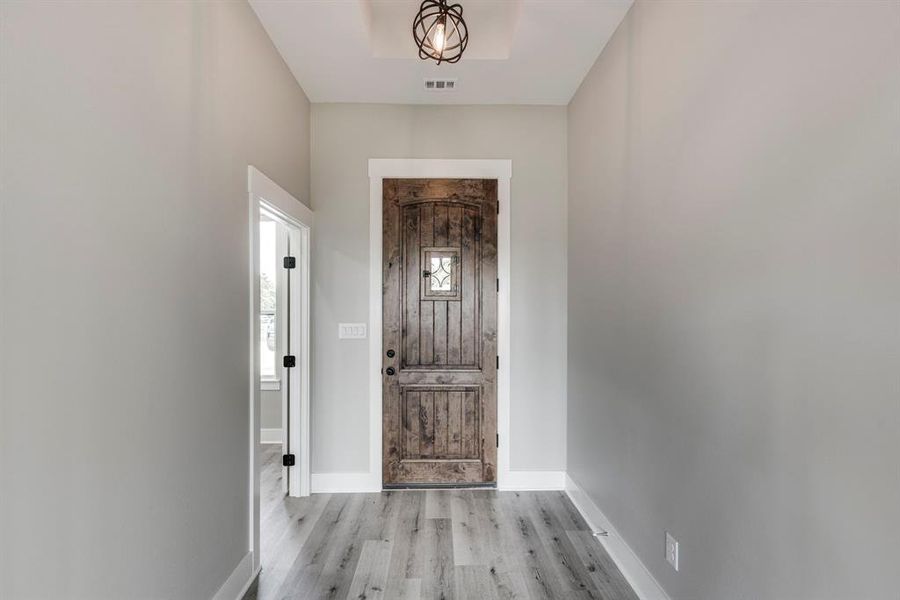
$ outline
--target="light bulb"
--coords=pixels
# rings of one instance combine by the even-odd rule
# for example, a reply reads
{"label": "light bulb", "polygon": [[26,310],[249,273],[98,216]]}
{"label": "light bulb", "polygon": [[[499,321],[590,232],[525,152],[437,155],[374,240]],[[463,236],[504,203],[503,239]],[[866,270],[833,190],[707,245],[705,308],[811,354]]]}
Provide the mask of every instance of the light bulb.
{"label": "light bulb", "polygon": [[440,20],[435,26],[435,31],[432,37],[432,46],[437,53],[441,53],[443,51],[445,43],[445,26],[443,20]]}

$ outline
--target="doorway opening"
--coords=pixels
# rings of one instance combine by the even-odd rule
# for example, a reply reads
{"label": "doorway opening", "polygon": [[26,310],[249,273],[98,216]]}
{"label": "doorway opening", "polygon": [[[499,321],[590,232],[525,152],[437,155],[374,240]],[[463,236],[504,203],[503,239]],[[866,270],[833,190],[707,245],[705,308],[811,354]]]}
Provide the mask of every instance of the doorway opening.
{"label": "doorway opening", "polygon": [[[369,390],[370,438],[369,471],[365,480],[365,489],[375,491],[391,485],[391,478],[384,473],[385,468],[384,405],[384,381],[388,367],[397,366],[384,364],[385,359],[397,357],[397,349],[383,344],[384,244],[384,182],[391,179],[466,179],[493,180],[496,185],[496,201],[491,201],[496,211],[496,254],[496,345],[494,393],[496,400],[496,424],[484,431],[495,431],[494,440],[486,440],[494,451],[488,458],[495,458],[495,478],[484,478],[488,485],[495,484],[498,489],[531,489],[531,483],[520,476],[522,472],[510,470],[510,327],[510,197],[510,182],[512,175],[512,161],[504,159],[369,159],[370,192],[369,213],[370,268],[369,299],[370,338],[369,343]],[[394,350],[394,357],[387,357],[388,350]],[[403,487],[417,487],[405,481]],[[414,404],[413,396],[406,406]],[[438,281],[438,287],[447,285]],[[483,432],[477,436],[484,440]],[[439,258],[439,254],[428,258]]]}
{"label": "doorway opening", "polygon": [[254,167],[249,167],[248,180],[251,232],[251,334],[250,445],[250,529],[254,570],[274,559],[265,552],[271,545],[268,539],[261,540],[260,524],[270,512],[293,497],[309,496],[310,490],[310,246],[313,218],[312,211]]}
{"label": "doorway opening", "polygon": [[303,232],[301,228],[283,218],[264,201],[260,201],[259,243],[260,333],[259,347],[260,361],[260,442],[264,448],[264,458],[277,454],[277,460],[282,463],[281,487],[284,494],[294,496],[309,495],[308,479],[296,470],[298,455],[308,455],[291,433],[298,427],[297,423],[299,404],[297,400],[305,376],[297,370],[297,357],[305,355],[300,343],[303,327],[298,309],[302,307],[302,299],[297,296],[302,290],[302,265],[298,268],[298,258],[303,259]]}

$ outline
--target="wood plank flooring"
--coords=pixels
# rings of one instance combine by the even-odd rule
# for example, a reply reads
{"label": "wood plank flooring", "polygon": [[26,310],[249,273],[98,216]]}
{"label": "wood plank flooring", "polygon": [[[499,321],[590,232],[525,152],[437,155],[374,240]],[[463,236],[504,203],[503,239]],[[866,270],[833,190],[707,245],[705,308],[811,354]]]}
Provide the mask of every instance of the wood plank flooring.
{"label": "wood plank flooring", "polygon": [[500,492],[489,490],[394,491],[369,494],[322,494],[300,499],[283,497],[281,489],[280,445],[263,446],[265,466],[261,475],[261,576],[243,600],[348,599],[422,600],[443,599],[499,600],[508,598],[638,600],[632,590],[567,497],[562,492]]}

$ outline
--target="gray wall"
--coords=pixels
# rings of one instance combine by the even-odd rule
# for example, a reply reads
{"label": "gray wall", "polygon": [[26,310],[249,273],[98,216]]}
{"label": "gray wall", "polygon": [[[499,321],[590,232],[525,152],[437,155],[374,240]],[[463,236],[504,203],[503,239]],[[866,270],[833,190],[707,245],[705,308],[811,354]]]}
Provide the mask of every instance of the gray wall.
{"label": "gray wall", "polygon": [[369,199],[368,158],[500,158],[513,160],[512,196],[511,281],[512,290],[511,461],[512,469],[561,470],[565,467],[566,237],[566,107],[441,107],[427,106],[314,104],[312,110],[312,197],[316,214],[316,231],[314,236],[312,461],[314,472],[368,471],[368,436],[367,341],[337,339],[338,322],[364,322],[368,321]]}
{"label": "gray wall", "polygon": [[[900,277],[896,266],[900,250],[900,4],[893,2],[637,2],[597,62],[569,107],[569,342],[568,471],[598,504],[674,599],[896,598],[900,583],[900,360]],[[677,575],[663,560],[665,529],[681,542],[682,568]]]}
{"label": "gray wall", "polygon": [[5,598],[211,598],[248,550],[248,245],[247,164],[256,165],[301,200],[308,197],[308,102],[246,3],[137,2],[19,3],[0,3],[0,179],[2,186],[0,343],[2,380],[0,411],[0,594]]}
{"label": "gray wall", "polygon": [[260,394],[260,428],[265,429],[277,429],[282,427],[282,391],[262,391]]}

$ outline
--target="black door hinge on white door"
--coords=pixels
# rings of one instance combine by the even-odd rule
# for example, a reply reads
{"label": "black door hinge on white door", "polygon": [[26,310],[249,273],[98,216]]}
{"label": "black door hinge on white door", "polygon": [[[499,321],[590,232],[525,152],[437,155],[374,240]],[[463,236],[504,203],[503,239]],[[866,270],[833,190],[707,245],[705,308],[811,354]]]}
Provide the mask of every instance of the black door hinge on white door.
{"label": "black door hinge on white door", "polygon": [[283,260],[283,265],[285,269],[292,269],[296,268],[296,257],[290,256],[286,256]]}
{"label": "black door hinge on white door", "polygon": [[284,454],[283,457],[282,463],[284,467],[288,467],[295,466],[295,454]]}
{"label": "black door hinge on white door", "polygon": [[296,365],[296,357],[293,355],[286,355],[283,359],[283,366],[286,368],[294,368]]}

